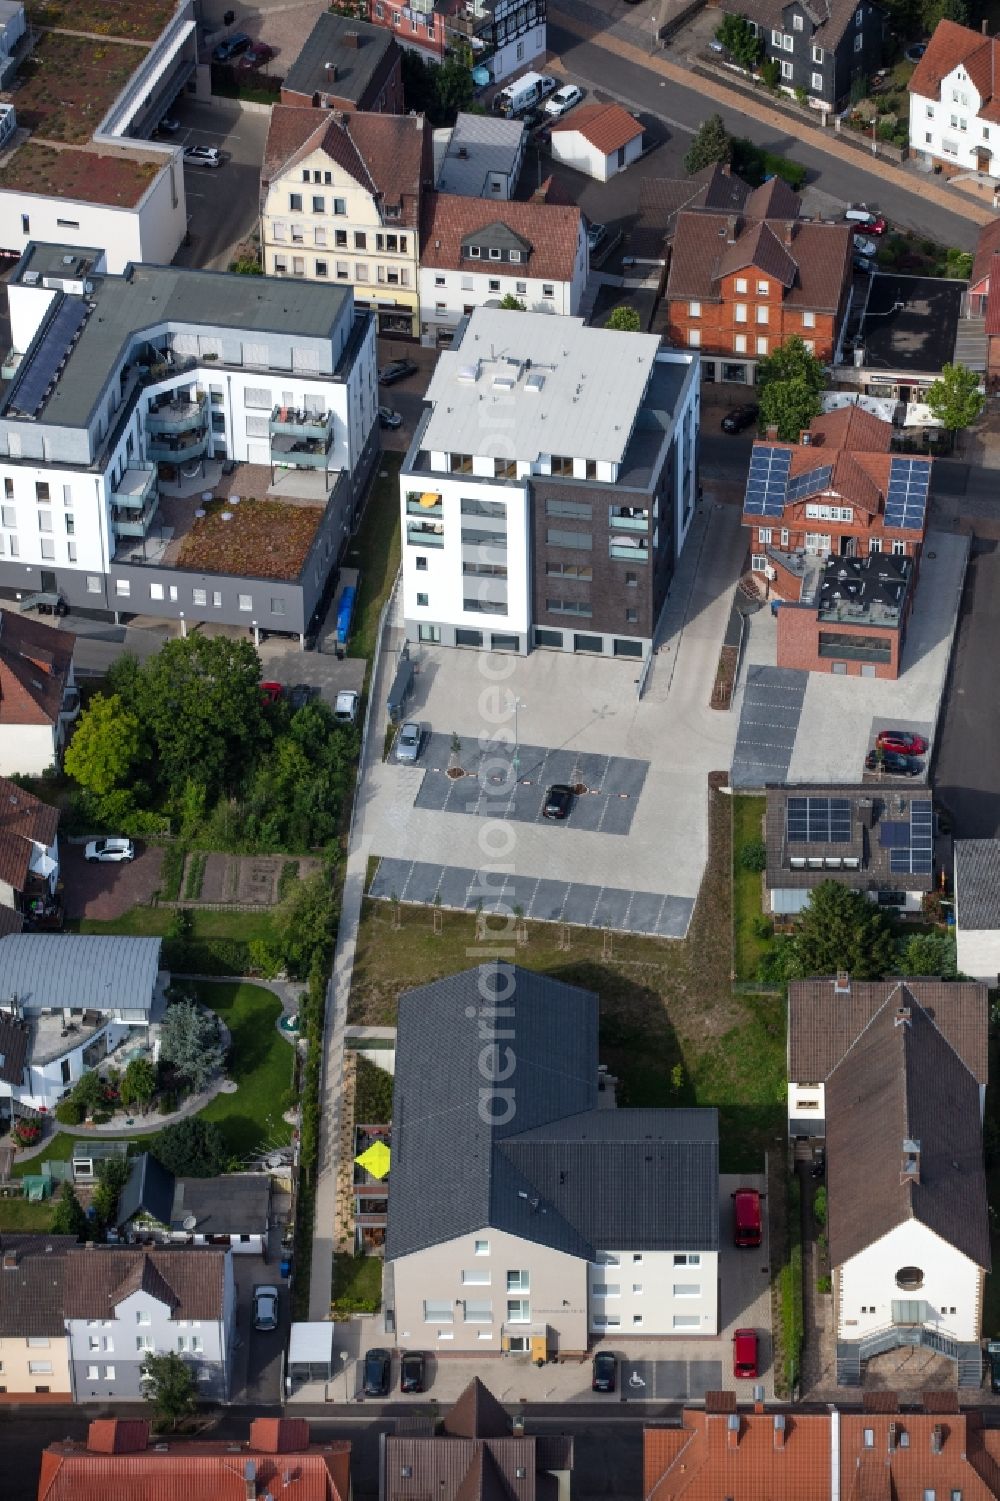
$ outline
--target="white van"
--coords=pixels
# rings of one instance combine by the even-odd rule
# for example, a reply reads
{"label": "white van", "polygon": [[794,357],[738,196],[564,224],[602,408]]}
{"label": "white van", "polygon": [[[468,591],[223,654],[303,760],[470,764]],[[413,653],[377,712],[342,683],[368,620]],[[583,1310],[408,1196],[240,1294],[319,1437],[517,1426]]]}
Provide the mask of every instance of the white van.
{"label": "white van", "polygon": [[554,91],[556,84],[555,80],[535,72],[528,72],[520,78],[513,81],[498,92],[494,99],[493,107],[495,112],[507,118],[512,118],[526,113],[537,105],[541,100]]}

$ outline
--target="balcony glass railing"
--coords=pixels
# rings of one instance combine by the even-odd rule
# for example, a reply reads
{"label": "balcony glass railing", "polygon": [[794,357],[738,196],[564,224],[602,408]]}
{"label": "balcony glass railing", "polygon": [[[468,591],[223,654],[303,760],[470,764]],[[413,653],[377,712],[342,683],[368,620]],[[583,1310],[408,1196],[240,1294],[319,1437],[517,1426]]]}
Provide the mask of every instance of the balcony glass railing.
{"label": "balcony glass railing", "polygon": [[634,512],[630,514],[612,513],[609,518],[609,524],[613,529],[647,533],[649,524],[649,513],[640,513]]}
{"label": "balcony glass railing", "polygon": [[211,446],[211,433],[206,430],[179,434],[146,435],[146,458],[158,462],[183,463],[202,457]]}
{"label": "balcony glass railing", "polygon": [[120,510],[116,507],[112,507],[111,514],[112,525],[117,535],[123,537],[145,537],[157,510],[157,502],[155,498],[141,513],[130,509]]}
{"label": "balcony glass railing", "polygon": [[317,439],[323,435],[329,435],[332,425],[332,413],[314,413],[288,406],[276,405],[272,411],[269,422],[269,428],[272,435],[278,434],[296,437]]}
{"label": "balcony glass railing", "polygon": [[204,425],[206,418],[207,404],[204,395],[194,400],[189,400],[161,402],[147,410],[145,418],[145,429],[148,434],[181,434]]}
{"label": "balcony glass railing", "polygon": [[609,555],[613,559],[642,563],[648,562],[649,554],[648,547],[631,546],[612,542],[609,546]]}
{"label": "balcony glass railing", "polygon": [[288,434],[283,433],[272,436],[271,443],[271,463],[284,467],[326,469],[329,461],[330,435],[318,438],[295,438]]}
{"label": "balcony glass railing", "polygon": [[430,492],[408,492],[406,496],[406,511],[408,515],[430,518],[441,518],[443,514],[443,508],[442,497],[438,494]]}
{"label": "balcony glass railing", "polygon": [[431,524],[421,525],[410,523],[407,527],[407,544],[415,546],[437,548],[443,548],[444,542],[444,535],[443,526]]}
{"label": "balcony glass railing", "polygon": [[155,497],[156,491],[157,472],[154,464],[130,466],[123,474],[119,489],[112,491],[111,498],[113,507],[134,510],[143,510],[151,496]]}

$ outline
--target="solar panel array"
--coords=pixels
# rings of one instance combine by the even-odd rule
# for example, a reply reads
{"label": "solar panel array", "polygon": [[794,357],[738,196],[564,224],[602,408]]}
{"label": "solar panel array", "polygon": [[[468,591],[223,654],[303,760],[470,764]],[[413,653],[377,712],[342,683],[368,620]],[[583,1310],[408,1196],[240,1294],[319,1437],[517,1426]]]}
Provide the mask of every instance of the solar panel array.
{"label": "solar panel array", "polygon": [[49,389],[71,349],[88,315],[89,309],[81,298],[66,297],[52,319],[17,386],[11,403],[12,408],[28,416],[35,416],[42,406]]}
{"label": "solar panel array", "polygon": [[895,457],[891,459],[885,509],[885,524],[891,527],[920,530],[924,524],[930,479],[931,465],[929,460]]}
{"label": "solar panel array", "polygon": [[908,848],[910,844],[910,822],[884,820],[879,822],[879,845],[885,849]]}
{"label": "solar panel array", "polygon": [[765,445],[755,445],[752,453],[743,511],[747,514],[769,516],[781,516],[786,498],[786,488],[792,451]]}
{"label": "solar panel array", "polygon": [[789,481],[785,499],[790,503],[824,492],[830,483],[832,476],[832,466],[826,466],[798,475]]}
{"label": "solar panel array", "polygon": [[911,801],[910,818],[908,828],[908,841],[905,847],[890,847],[889,866],[891,872],[898,874],[930,875],[933,870],[933,822],[932,801],[928,798]]}
{"label": "solar panel array", "polygon": [[791,797],[787,800],[786,814],[787,840],[789,844],[836,843],[849,843],[851,839],[851,803],[849,799],[830,797]]}

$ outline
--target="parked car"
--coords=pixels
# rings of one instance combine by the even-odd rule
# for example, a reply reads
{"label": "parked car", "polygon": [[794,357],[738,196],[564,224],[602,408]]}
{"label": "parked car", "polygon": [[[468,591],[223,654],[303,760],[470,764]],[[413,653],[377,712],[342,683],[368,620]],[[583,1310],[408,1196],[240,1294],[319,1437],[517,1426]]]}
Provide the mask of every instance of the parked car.
{"label": "parked car", "polygon": [[387,406],[378,406],[378,416],[380,427],[393,430],[398,429],[402,423],[402,417],[398,412]]}
{"label": "parked car", "polygon": [[722,420],[721,427],[724,432],[732,434],[740,433],[757,422],[760,408],[755,404],[744,404],[733,409],[726,414]]}
{"label": "parked car", "polygon": [[108,863],[130,861],[134,859],[135,853],[133,842],[126,837],[106,837],[89,842],[85,848],[85,859],[89,862]]}
{"label": "parked car", "polygon": [[302,682],[291,687],[288,692],[288,698],[292,714],[297,712],[311,702],[318,693],[318,689],[311,685]]}
{"label": "parked car", "polygon": [[929,748],[927,739],[918,734],[896,729],[887,729],[879,732],[876,737],[875,747],[905,755],[914,756],[924,755]]}
{"label": "parked car", "polygon": [[260,692],[262,700],[265,704],[272,704],[277,702],[282,696],[284,691],[283,686],[280,682],[274,681],[263,681],[260,685]]}
{"label": "parked car", "polygon": [[338,722],[352,724],[356,722],[359,703],[359,694],[353,690],[345,690],[338,693],[335,700],[334,717]]}
{"label": "parked car", "polygon": [[845,219],[850,223],[866,228],[875,220],[876,216],[873,212],[869,210],[866,204],[862,203],[849,206],[845,212]]}
{"label": "parked car", "polygon": [[734,1218],[734,1244],[738,1247],[760,1247],[762,1240],[761,1197],[759,1191],[752,1189],[741,1189],[733,1192]]}
{"label": "parked car", "polygon": [[220,63],[227,63],[242,53],[246,52],[252,45],[252,38],[244,32],[236,32],[228,36],[214,48],[212,55],[213,61]]}
{"label": "parked car", "polygon": [[172,136],[178,133],[180,127],[180,123],[175,117],[167,116],[161,119],[156,128],[156,134]]}
{"label": "parked car", "polygon": [[183,160],[185,165],[207,168],[221,168],[223,161],[219,149],[215,147],[197,146],[184,147]]}
{"label": "parked car", "polygon": [[592,1375],[592,1391],[612,1394],[616,1389],[617,1369],[617,1357],[613,1352],[601,1350],[597,1352],[593,1358]]}
{"label": "parked car", "polygon": [[871,274],[877,269],[877,265],[875,261],[868,257],[858,255],[854,255],[853,260],[853,264],[854,270],[862,273]]}
{"label": "parked car", "polygon": [[758,1336],[754,1329],[737,1329],[733,1336],[733,1376],[740,1379],[752,1379],[758,1376]]}
{"label": "parked car", "polygon": [[565,820],[569,815],[572,806],[574,794],[572,788],[566,784],[554,784],[549,787],[543,803],[542,812],[544,818],[559,821]]}
{"label": "parked car", "polygon": [[864,235],[872,235],[880,237],[885,234],[888,228],[887,222],[883,216],[870,213],[866,210],[857,212],[864,212],[865,218],[852,218],[852,213],[850,209],[845,217],[856,231]]}
{"label": "parked car", "polygon": [[554,93],[546,102],[544,108],[545,115],[555,118],[560,118],[583,99],[583,91],[577,85],[565,85]]}
{"label": "parked car", "polygon": [[891,751],[883,751],[880,758],[878,750],[873,750],[865,758],[865,768],[870,771],[881,771],[890,775],[907,776],[918,775],[922,769],[922,762],[911,757]]}
{"label": "parked car", "polygon": [[265,43],[257,41],[242,55],[238,65],[241,70],[255,70],[261,68],[276,55],[276,50]]}
{"label": "parked car", "polygon": [[853,237],[853,248],[855,253],[867,257],[874,257],[877,255],[878,247],[876,240],[861,235],[855,234]]}
{"label": "parked car", "polygon": [[372,1348],[367,1351],[364,1361],[363,1390],[365,1396],[383,1396],[388,1394],[390,1385],[391,1363],[391,1352],[385,1348]]}
{"label": "parked car", "polygon": [[272,1331],[278,1327],[278,1318],[279,1291],[276,1285],[259,1285],[254,1288],[252,1309],[254,1328],[259,1331]]}
{"label": "parked car", "polygon": [[386,386],[394,384],[407,378],[416,372],[418,368],[415,362],[405,358],[392,361],[381,369],[378,376],[379,384]]}
{"label": "parked car", "polygon": [[927,42],[920,42],[912,45],[905,50],[904,57],[907,61],[915,63],[919,62],[924,55],[927,49]]}
{"label": "parked car", "polygon": [[402,1355],[400,1363],[400,1390],[404,1393],[423,1393],[426,1389],[426,1362],[424,1354],[417,1352],[408,1352]]}
{"label": "parked car", "polygon": [[420,723],[410,721],[403,724],[398,735],[395,748],[395,759],[400,762],[415,762],[419,757],[422,741],[422,732]]}
{"label": "parked car", "polygon": [[587,236],[589,252],[591,256],[597,255],[608,238],[607,227],[601,223],[592,223],[588,225]]}

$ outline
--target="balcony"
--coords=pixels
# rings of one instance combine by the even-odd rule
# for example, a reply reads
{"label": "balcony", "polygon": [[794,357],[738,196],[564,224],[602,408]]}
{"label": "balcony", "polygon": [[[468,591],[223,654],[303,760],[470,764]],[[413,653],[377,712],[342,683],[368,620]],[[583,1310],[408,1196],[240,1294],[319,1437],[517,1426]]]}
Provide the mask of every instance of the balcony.
{"label": "balcony", "polygon": [[649,512],[645,510],[623,508],[617,511],[611,511],[609,515],[609,524],[612,529],[644,533],[648,531],[649,521]]}
{"label": "balcony", "polygon": [[325,436],[328,447],[332,429],[333,413],[314,413],[290,407],[277,405],[273,408],[269,423],[269,431],[272,436],[279,435],[314,440],[320,440]]}
{"label": "balcony", "polygon": [[145,430],[147,434],[163,434],[180,435],[205,425],[207,406],[206,397],[202,394],[194,400],[173,400],[161,399],[151,404],[145,415]]}
{"label": "balcony", "polygon": [[649,559],[649,550],[647,545],[631,544],[624,542],[618,542],[610,541],[609,546],[609,558],[636,563],[647,563]]}
{"label": "balcony", "polygon": [[140,511],[129,509],[123,509],[113,506],[111,510],[111,522],[117,537],[145,537],[157,510],[158,502],[155,495],[147,506]]}
{"label": "balcony", "polygon": [[203,430],[178,434],[146,435],[146,456],[150,461],[184,464],[201,458],[209,451],[212,441],[211,434],[206,426]]}
{"label": "balcony", "polygon": [[128,467],[123,475],[118,488],[111,493],[112,506],[120,509],[136,511],[144,510],[151,498],[155,501],[157,493],[157,473],[156,466],[152,464],[139,464]]}
{"label": "balcony", "polygon": [[274,465],[299,469],[306,468],[326,470],[329,466],[329,452],[333,433],[328,430],[319,436],[297,437],[285,432],[271,435],[271,461]]}
{"label": "balcony", "polygon": [[414,546],[438,548],[444,548],[444,529],[442,524],[430,522],[423,524],[409,522],[407,526],[407,543]]}
{"label": "balcony", "polygon": [[433,492],[407,492],[406,499],[406,514],[428,518],[441,518],[443,514],[443,505],[441,495]]}

